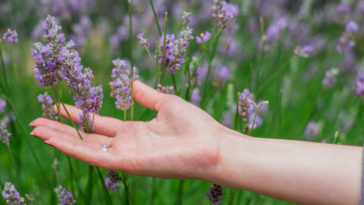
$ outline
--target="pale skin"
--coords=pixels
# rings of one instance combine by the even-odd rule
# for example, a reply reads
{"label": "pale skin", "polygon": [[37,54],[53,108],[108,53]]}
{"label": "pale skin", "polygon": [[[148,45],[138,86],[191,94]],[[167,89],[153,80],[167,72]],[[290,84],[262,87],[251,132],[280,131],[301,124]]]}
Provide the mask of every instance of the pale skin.
{"label": "pale skin", "polygon": [[[242,189],[251,191],[280,199],[302,204],[360,204],[361,194],[361,171],[362,151],[361,147],[304,142],[289,140],[254,138],[231,130],[220,124],[202,110],[178,97],[160,93],[139,81],[135,81],[133,94],[136,101],[143,106],[158,111],[157,117],[149,122],[127,121],[96,115],[94,125],[94,134],[82,133],[82,141],[73,127],[43,118],[38,118],[29,125],[34,128],[31,135],[45,140],[45,144],[52,146],[72,157],[103,169],[123,171],[133,175],[139,175],[173,179],[198,179],[221,185],[224,187]],[[66,106],[73,121],[77,122],[80,110],[72,106]],[[110,149],[106,152],[99,149],[101,145],[108,145]],[[68,117],[62,108],[60,114],[66,118]]]}

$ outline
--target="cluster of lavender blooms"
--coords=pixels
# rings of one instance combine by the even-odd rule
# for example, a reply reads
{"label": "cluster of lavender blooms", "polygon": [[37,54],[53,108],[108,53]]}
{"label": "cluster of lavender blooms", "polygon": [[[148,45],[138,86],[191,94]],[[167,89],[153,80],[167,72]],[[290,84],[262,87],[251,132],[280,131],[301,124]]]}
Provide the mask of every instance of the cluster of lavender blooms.
{"label": "cluster of lavender blooms", "polygon": [[122,179],[116,171],[110,171],[107,176],[105,180],[105,185],[106,189],[114,191],[117,191],[119,189],[120,185],[119,183]]}
{"label": "cluster of lavender blooms", "polygon": [[364,99],[364,74],[363,72],[359,72],[356,77],[354,84],[354,90],[356,95]]}
{"label": "cluster of lavender blooms", "polygon": [[49,96],[47,92],[46,92],[43,94],[38,95],[38,102],[42,104],[43,116],[49,119],[55,120],[56,121],[58,120],[58,116],[56,111],[54,110],[53,105],[53,99]]}
{"label": "cluster of lavender blooms", "polygon": [[312,53],[314,51],[314,47],[311,45],[307,45],[302,47],[298,46],[296,47],[294,51],[294,53],[298,56],[306,58],[308,58],[311,52]]}
{"label": "cluster of lavender blooms", "polygon": [[51,16],[47,16],[47,18],[43,21],[42,26],[43,30],[45,34],[44,36],[46,43],[44,46],[42,43],[38,42],[34,44],[35,49],[32,49],[32,57],[36,60],[35,75],[41,87],[51,87],[57,85],[61,79],[58,72],[62,69],[67,54],[64,47],[65,37],[61,31],[61,27],[56,24],[55,18]]}
{"label": "cluster of lavender blooms", "polygon": [[26,204],[24,198],[20,196],[19,192],[18,192],[13,184],[9,182],[6,182],[4,188],[2,192],[2,196],[6,202],[7,204],[12,205],[24,205]]}
{"label": "cluster of lavender blooms", "polygon": [[325,74],[325,78],[323,79],[322,83],[326,89],[331,90],[335,84],[337,80],[337,77],[339,73],[339,70],[337,68],[334,68],[327,70]]}
{"label": "cluster of lavender blooms", "polygon": [[210,32],[206,31],[205,33],[202,33],[198,36],[196,36],[196,42],[199,44],[203,44],[207,42],[211,37],[211,36]]}
{"label": "cluster of lavender blooms", "polygon": [[213,184],[212,188],[211,186],[207,194],[206,195],[206,196],[210,202],[210,203],[214,205],[218,205],[220,204],[219,202],[224,198],[223,191],[222,187],[220,185],[214,184]]}
{"label": "cluster of lavender blooms", "polygon": [[8,28],[7,32],[3,35],[3,39],[7,41],[9,43],[14,44],[18,42],[18,35],[16,30],[12,30]]}
{"label": "cluster of lavender blooms", "polygon": [[150,44],[147,38],[146,40],[144,37],[144,33],[141,33],[137,35],[137,37],[140,41],[139,40],[139,45],[144,48],[147,49],[150,47]]}
{"label": "cluster of lavender blooms", "polygon": [[225,1],[219,0],[215,0],[215,2],[213,6],[213,18],[216,20],[218,28],[222,30],[224,30],[232,21],[238,14],[238,9],[236,5],[230,4]]}
{"label": "cluster of lavender blooms", "polygon": [[187,49],[191,40],[193,40],[192,30],[193,29],[189,27],[191,15],[189,12],[184,12],[182,17],[183,21],[183,27],[178,37],[173,34],[166,34],[166,40],[164,49],[162,49],[164,42],[164,37],[161,37],[159,46],[161,46],[160,50],[165,52],[160,52],[159,56],[159,60],[158,64],[161,66],[162,64],[166,66],[167,71],[172,74],[179,70],[180,68],[184,66]]}
{"label": "cluster of lavender blooms", "polygon": [[[9,118],[7,119],[5,118],[4,120],[0,121],[0,142],[4,143],[5,145],[9,147],[10,145],[10,140],[11,134],[7,129],[7,124],[9,124],[5,121],[11,120]],[[0,115],[4,113],[6,105],[6,101],[0,98]]]}
{"label": "cluster of lavender blooms", "polygon": [[75,201],[71,193],[65,189],[65,188],[60,185],[59,186],[55,191],[56,191],[56,192],[61,205],[72,205],[76,203],[76,199]]}
{"label": "cluster of lavender blooms", "polygon": [[0,98],[0,114],[3,114],[4,112],[4,110],[6,106],[6,101]]}
{"label": "cluster of lavender blooms", "polygon": [[49,15],[43,23],[43,29],[45,33],[46,45],[43,45],[39,42],[35,44],[35,49],[32,49],[32,56],[36,61],[36,67],[35,69],[36,77],[42,88],[43,87],[51,87],[57,85],[61,80],[65,81],[68,87],[71,88],[71,93],[74,94],[73,99],[77,108],[82,109],[82,114],[80,114],[80,125],[83,130],[91,129],[92,120],[90,114],[97,114],[101,108],[103,96],[101,85],[96,87],[91,87],[91,81],[94,77],[90,68],[84,68],[81,63],[81,59],[78,52],[75,49],[75,44],[73,41],[65,42],[65,38],[60,26],[56,25],[55,18],[50,16]]}
{"label": "cluster of lavender blooms", "polygon": [[132,101],[131,92],[131,88],[133,80],[138,78],[135,66],[133,69],[133,76],[131,76],[131,70],[130,66],[128,62],[124,60],[120,60],[119,58],[117,59],[112,61],[113,65],[115,66],[112,71],[111,77],[113,81],[109,83],[112,89],[111,96],[115,98],[116,100],[115,104],[116,104],[117,109],[119,109],[125,111],[131,107],[131,99]]}
{"label": "cluster of lavender blooms", "polygon": [[355,35],[359,30],[359,26],[353,21],[351,21],[346,24],[345,31],[341,37],[340,36],[339,41],[336,48],[337,51],[343,53],[350,53],[355,45]]}
{"label": "cluster of lavender blooms", "polygon": [[157,87],[156,91],[157,90],[159,92],[167,94],[172,94],[174,92],[173,87],[174,86],[163,86],[160,84],[158,84]]}
{"label": "cluster of lavender blooms", "polygon": [[0,125],[0,142],[4,143],[8,148],[10,145],[10,141],[11,133],[8,132],[6,125],[3,121]]}
{"label": "cluster of lavender blooms", "polygon": [[261,117],[260,116],[265,113],[266,109],[267,109],[268,101],[261,101],[258,103],[255,102],[253,96],[248,89],[244,89],[244,91],[240,93],[238,93],[239,97],[238,106],[238,113],[242,120],[245,121],[249,120],[248,126],[248,130],[254,130],[262,125],[263,122]]}
{"label": "cluster of lavender blooms", "polygon": [[306,127],[304,132],[304,136],[308,139],[311,140],[313,140],[317,138],[321,131],[321,125],[319,123],[313,122],[309,122]]}

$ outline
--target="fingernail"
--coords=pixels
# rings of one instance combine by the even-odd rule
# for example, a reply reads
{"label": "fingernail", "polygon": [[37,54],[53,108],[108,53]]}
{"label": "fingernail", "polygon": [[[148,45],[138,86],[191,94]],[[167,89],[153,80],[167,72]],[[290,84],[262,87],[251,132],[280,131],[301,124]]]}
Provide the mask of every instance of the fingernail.
{"label": "fingernail", "polygon": [[29,124],[29,126],[34,128],[35,127],[33,121]]}
{"label": "fingernail", "polygon": [[35,130],[31,131],[30,136],[36,136],[34,135],[34,131]]}
{"label": "fingernail", "polygon": [[54,147],[54,146],[50,144],[48,140],[47,140],[43,142],[44,144],[49,146]]}

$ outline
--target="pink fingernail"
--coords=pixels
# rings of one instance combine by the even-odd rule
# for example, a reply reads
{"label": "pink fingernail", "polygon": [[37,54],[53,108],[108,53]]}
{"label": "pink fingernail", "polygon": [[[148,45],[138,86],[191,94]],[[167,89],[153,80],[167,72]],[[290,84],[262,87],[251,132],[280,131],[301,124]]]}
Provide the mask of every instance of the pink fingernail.
{"label": "pink fingernail", "polygon": [[35,130],[31,131],[30,136],[36,136],[34,135],[34,131]]}
{"label": "pink fingernail", "polygon": [[44,141],[43,143],[49,146],[54,147],[54,146],[50,144],[48,140]]}
{"label": "pink fingernail", "polygon": [[33,121],[29,124],[29,126],[34,128],[35,127]]}

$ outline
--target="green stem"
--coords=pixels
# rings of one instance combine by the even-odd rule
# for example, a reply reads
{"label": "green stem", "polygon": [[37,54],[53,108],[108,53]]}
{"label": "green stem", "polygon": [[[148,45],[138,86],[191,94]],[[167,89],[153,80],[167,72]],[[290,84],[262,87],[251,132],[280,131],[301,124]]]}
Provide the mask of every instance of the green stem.
{"label": "green stem", "polygon": [[154,205],[154,201],[156,193],[156,180],[153,176],[152,181],[152,187],[151,200],[150,205]]}
{"label": "green stem", "polygon": [[102,183],[102,185],[104,192],[105,198],[107,202],[107,204],[112,204],[112,201],[109,193],[105,185],[105,182],[102,174],[99,168],[96,168],[99,176]]}
{"label": "green stem", "polygon": [[131,85],[131,108],[130,119],[133,120],[134,118],[134,107],[133,90],[133,84],[134,78],[133,74],[134,68],[133,49],[133,36],[132,19],[132,9],[131,0],[128,0],[129,21],[129,33],[130,51],[129,49],[130,54],[131,68],[130,81],[132,82]]}
{"label": "green stem", "polygon": [[124,186],[126,198],[126,204],[129,205],[130,205],[129,189],[128,187],[127,180],[127,175],[123,172],[121,172],[123,177],[123,181],[122,179]]}
{"label": "green stem", "polygon": [[165,48],[166,42],[166,38],[168,23],[168,14],[169,13],[165,12],[165,21],[163,41],[162,53],[162,57],[161,61],[162,61],[160,68],[159,80],[159,84],[162,84],[162,77],[164,73],[165,64],[164,62],[166,50]]}
{"label": "green stem", "polygon": [[72,124],[72,125],[75,129],[80,139],[83,140],[83,139],[79,131],[73,121],[70,114],[69,113],[65,105],[61,99],[60,100],[60,101],[62,105],[62,106],[64,109],[68,117]]}
{"label": "green stem", "polygon": [[230,190],[230,195],[228,203],[228,205],[232,205],[234,200],[235,192],[235,190],[233,189]]}
{"label": "green stem", "polygon": [[0,56],[3,73],[4,83],[3,87],[4,85],[4,93],[8,95],[6,96],[10,96],[11,92],[10,91],[10,87],[8,83],[9,83],[7,79],[6,68],[3,56],[3,53],[0,45]]}
{"label": "green stem", "polygon": [[178,90],[177,88],[175,76],[172,72],[171,75],[173,85],[174,91],[177,96],[179,95],[178,92]]}
{"label": "green stem", "polygon": [[[77,174],[74,169],[72,163],[71,159],[68,155],[67,157],[68,163],[69,163],[69,167],[71,174],[72,182],[74,182],[73,178],[74,179],[75,179],[76,182],[80,182],[79,181]],[[76,183],[78,191],[79,191],[79,193],[84,200],[86,200],[86,198],[82,191],[81,186],[80,188],[79,183]]]}
{"label": "green stem", "polygon": [[91,204],[92,197],[93,185],[93,166],[89,165],[89,175],[87,187],[88,187],[87,196],[88,194],[87,203],[85,204]]}
{"label": "green stem", "polygon": [[152,0],[149,1],[152,8],[153,13],[155,22],[156,22],[157,28],[160,36],[162,36],[162,34],[158,18],[155,10],[154,5]]}
{"label": "green stem", "polygon": [[12,165],[14,165],[11,167],[13,167],[15,172],[17,176],[18,179],[20,176],[20,174],[17,163],[16,163],[12,153],[11,150],[10,146],[7,146],[10,160]]}
{"label": "green stem", "polygon": [[181,180],[179,181],[178,194],[177,203],[175,204],[182,205],[183,201],[183,189],[185,181],[186,180]]}

